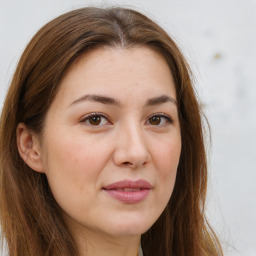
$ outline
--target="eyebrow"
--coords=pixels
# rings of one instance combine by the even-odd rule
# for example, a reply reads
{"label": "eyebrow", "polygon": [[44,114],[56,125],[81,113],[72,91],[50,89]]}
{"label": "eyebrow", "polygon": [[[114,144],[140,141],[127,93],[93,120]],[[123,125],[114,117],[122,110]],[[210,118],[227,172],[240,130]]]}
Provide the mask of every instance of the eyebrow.
{"label": "eyebrow", "polygon": [[100,102],[98,103],[106,104],[110,105],[121,106],[121,103],[113,98],[105,96],[97,95],[85,95],[72,102],[71,105],[72,105],[85,101]]}
{"label": "eyebrow", "polygon": [[[93,95],[84,95],[71,103],[71,105],[74,105],[81,102],[86,101],[98,102],[103,104],[112,105],[120,107],[122,104],[117,100],[113,98],[107,96],[97,95],[91,94]],[[169,102],[173,103],[176,105],[177,105],[177,101],[173,98],[169,96],[165,95],[162,95],[160,96],[148,99],[146,102],[145,106],[153,106],[158,105]]]}
{"label": "eyebrow", "polygon": [[175,99],[171,97],[166,95],[162,95],[162,96],[155,97],[147,100],[146,105],[147,106],[152,106],[162,104],[167,102],[171,102],[175,104],[176,105],[178,105],[176,100]]}

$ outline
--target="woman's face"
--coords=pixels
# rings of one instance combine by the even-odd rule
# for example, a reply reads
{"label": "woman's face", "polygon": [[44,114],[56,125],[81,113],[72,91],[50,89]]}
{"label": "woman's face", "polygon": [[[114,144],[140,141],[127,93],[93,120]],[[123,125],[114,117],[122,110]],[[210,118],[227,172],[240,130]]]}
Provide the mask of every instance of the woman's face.
{"label": "woman's face", "polygon": [[63,216],[69,227],[74,233],[87,232],[116,236],[139,235],[146,231],[157,219],[163,211],[168,202],[173,190],[181,149],[181,139],[174,82],[169,69],[163,57],[156,52],[146,47],[140,47],[131,49],[109,48],[104,48],[92,51],[81,58],[72,66],[61,82],[59,91],[46,116],[44,131],[42,137],[41,148],[43,171],[46,175],[53,195],[63,211]]}

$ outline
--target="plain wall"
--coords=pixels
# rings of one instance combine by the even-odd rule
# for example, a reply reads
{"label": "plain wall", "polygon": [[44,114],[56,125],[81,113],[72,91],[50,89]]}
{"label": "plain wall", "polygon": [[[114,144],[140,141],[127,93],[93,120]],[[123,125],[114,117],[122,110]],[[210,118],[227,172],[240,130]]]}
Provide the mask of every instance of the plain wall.
{"label": "plain wall", "polygon": [[256,0],[192,0],[145,0],[117,1],[39,0],[34,1],[22,0],[0,0],[0,110],[3,103],[5,94],[18,60],[25,46],[38,29],[51,19],[62,13],[75,8],[94,4],[116,4],[134,7],[148,15],[155,20],[169,32],[176,40],[185,54],[196,76],[196,87],[212,130],[212,144],[209,150],[210,177],[207,210],[210,221],[221,238],[225,251],[225,255],[232,256],[240,255],[245,256],[256,256],[256,142],[256,4]]}

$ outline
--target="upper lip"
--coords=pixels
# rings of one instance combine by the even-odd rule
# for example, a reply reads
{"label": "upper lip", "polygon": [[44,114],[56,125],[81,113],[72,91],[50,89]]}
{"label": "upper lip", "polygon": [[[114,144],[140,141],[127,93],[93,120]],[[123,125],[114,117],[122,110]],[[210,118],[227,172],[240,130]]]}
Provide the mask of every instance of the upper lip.
{"label": "upper lip", "polygon": [[103,187],[103,189],[109,190],[120,189],[128,188],[137,189],[152,189],[152,185],[147,181],[142,179],[140,179],[135,181],[129,180],[123,180],[116,182],[113,183]]}

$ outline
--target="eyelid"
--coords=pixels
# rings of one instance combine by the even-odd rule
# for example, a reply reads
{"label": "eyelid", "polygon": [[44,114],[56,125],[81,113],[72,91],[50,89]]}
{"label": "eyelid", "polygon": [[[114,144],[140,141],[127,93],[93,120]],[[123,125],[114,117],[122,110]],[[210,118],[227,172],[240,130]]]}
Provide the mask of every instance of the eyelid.
{"label": "eyelid", "polygon": [[[146,122],[149,122],[149,119],[155,116],[157,116],[165,118],[166,120],[169,124],[173,124],[174,122],[173,118],[169,115],[164,113],[163,113],[159,112],[161,113],[156,113],[152,114],[148,117]],[[160,126],[162,125],[157,125]]]}
{"label": "eyelid", "polygon": [[[85,115],[80,119],[80,123],[84,123],[90,118],[94,116],[99,116],[106,119],[108,123],[108,124],[99,125],[95,125],[87,124],[89,126],[100,127],[106,125],[113,124],[110,120],[110,119],[107,115],[100,112],[93,112]],[[163,113],[154,113],[147,117],[146,123],[148,123],[150,118],[154,117],[155,116],[159,116],[161,118],[165,118],[165,119],[167,123],[161,125],[154,125],[157,126],[164,126],[168,124],[173,124],[174,122],[172,118],[167,114]]]}
{"label": "eyelid", "polygon": [[[95,116],[99,116],[105,118],[108,122],[110,124],[106,124],[108,125],[113,123],[111,122],[109,117],[107,115],[100,112],[91,112],[93,113],[89,113],[85,115],[80,119],[80,123],[84,123],[91,117]],[[89,124],[88,124],[88,126],[94,126]],[[102,126],[104,125],[98,125],[98,127]],[[95,127],[97,127],[96,124]]]}

